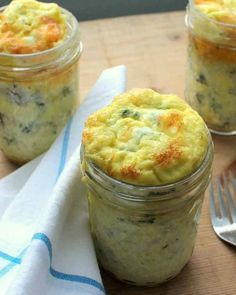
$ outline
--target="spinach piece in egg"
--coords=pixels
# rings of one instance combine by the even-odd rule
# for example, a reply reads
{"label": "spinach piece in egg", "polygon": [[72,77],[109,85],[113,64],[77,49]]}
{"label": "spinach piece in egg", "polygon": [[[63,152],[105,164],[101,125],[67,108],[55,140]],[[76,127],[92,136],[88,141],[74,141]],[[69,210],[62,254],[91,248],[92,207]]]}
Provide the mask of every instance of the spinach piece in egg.
{"label": "spinach piece in egg", "polygon": [[196,80],[196,81],[200,83],[200,84],[207,85],[207,81],[205,75],[201,73],[200,73]]}
{"label": "spinach piece in egg", "polygon": [[210,101],[209,99],[209,104],[210,108],[214,110],[216,112],[222,109],[222,106],[221,105],[214,96],[210,95],[209,97]]}
{"label": "spinach piece in egg", "polygon": [[72,92],[70,88],[66,86],[62,89],[62,93],[64,97],[72,94],[70,93]]}
{"label": "spinach piece in egg", "polygon": [[8,145],[10,145],[16,142],[16,139],[15,138],[11,138],[4,136],[3,139]]}
{"label": "spinach piece in egg", "polygon": [[0,114],[0,126],[4,127],[5,125],[5,118],[3,117],[5,117],[3,113],[1,111]]}
{"label": "spinach piece in egg", "polygon": [[139,120],[140,117],[140,113],[138,112],[134,112],[133,116],[132,116],[135,120]]}
{"label": "spinach piece in egg", "polygon": [[28,99],[23,91],[15,84],[13,84],[13,86],[7,89],[7,93],[8,97],[11,101],[19,106],[23,106],[23,105],[27,104],[29,99]]}
{"label": "spinach piece in egg", "polygon": [[33,130],[33,129],[35,126],[35,122],[31,122],[26,124],[21,123],[20,122],[19,127],[22,133],[26,134],[30,134]]}
{"label": "spinach piece in egg", "polygon": [[205,97],[204,94],[200,93],[197,92],[196,94],[196,98],[199,104],[202,104],[203,102]]}
{"label": "spinach piece in egg", "polygon": [[128,109],[126,109],[122,111],[122,118],[125,118],[130,116],[131,115],[131,111]]}
{"label": "spinach piece in egg", "polygon": [[126,118],[128,117],[132,118],[136,120],[139,120],[140,116],[140,113],[136,111],[133,111],[128,109],[124,109],[121,114],[122,118]]}
{"label": "spinach piece in egg", "polygon": [[45,103],[43,99],[43,97],[41,93],[37,91],[38,92],[33,93],[31,96],[33,100],[37,106],[38,107],[41,109],[41,108],[45,107]]}
{"label": "spinach piece in egg", "polygon": [[45,103],[43,102],[36,102],[36,105],[40,108],[44,107],[45,105]]}

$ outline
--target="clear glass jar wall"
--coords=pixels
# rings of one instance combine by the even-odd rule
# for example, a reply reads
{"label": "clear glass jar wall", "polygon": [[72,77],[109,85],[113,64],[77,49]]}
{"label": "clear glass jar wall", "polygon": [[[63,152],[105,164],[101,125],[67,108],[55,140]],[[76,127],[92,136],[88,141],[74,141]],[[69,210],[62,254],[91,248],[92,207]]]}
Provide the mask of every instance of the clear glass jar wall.
{"label": "clear glass jar wall", "polygon": [[198,112],[204,119],[211,131],[218,134],[227,135],[236,134],[236,26],[219,22],[201,13],[194,5],[193,0],[190,0],[187,10],[186,21],[189,36],[188,47],[188,55],[186,79],[186,86],[185,93],[186,99]]}
{"label": "clear glass jar wall", "polygon": [[67,35],[63,41],[56,47],[45,51],[31,54],[8,54],[0,53],[0,148],[8,158],[20,164],[30,160],[47,150],[63,128],[75,109],[78,103],[78,60],[82,50],[82,45],[80,41],[78,23],[75,17],[69,12],[63,9],[63,13],[66,15],[67,23]]}
{"label": "clear glass jar wall", "polygon": [[88,160],[84,158],[83,149],[81,155],[84,178],[88,188],[88,197],[91,229],[99,262],[104,268],[112,273],[119,279],[130,284],[151,286],[165,282],[176,276],[189,260],[192,254],[205,190],[210,178],[213,154],[212,144],[210,141],[207,155],[200,168],[187,178],[177,183],[164,186],[150,187],[137,186],[126,184],[109,177],[96,167]]}

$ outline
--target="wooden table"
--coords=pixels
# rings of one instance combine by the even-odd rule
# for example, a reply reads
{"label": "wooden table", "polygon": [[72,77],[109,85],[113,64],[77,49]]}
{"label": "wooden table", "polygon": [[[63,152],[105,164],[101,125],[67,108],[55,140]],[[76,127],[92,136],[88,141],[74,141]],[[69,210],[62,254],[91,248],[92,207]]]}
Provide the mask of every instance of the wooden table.
{"label": "wooden table", "polygon": [[[128,67],[128,89],[134,87],[150,87],[164,93],[174,93],[183,97],[184,87],[186,52],[186,29],[184,25],[184,12],[167,13],[125,17],[85,22],[81,23],[81,27],[84,50],[82,57],[80,70],[81,74],[81,97],[83,98],[101,72],[108,67],[124,64]],[[179,276],[165,285],[155,288],[139,288],[122,284],[111,277],[107,274],[103,273],[105,287],[109,295],[236,295],[236,249],[227,245],[217,238],[210,225],[208,194],[206,195],[196,246],[191,260]],[[213,175],[217,175],[232,163],[236,158],[236,137],[226,137],[214,136],[215,150],[214,170]],[[17,167],[10,163],[0,153],[0,178],[8,174]]]}

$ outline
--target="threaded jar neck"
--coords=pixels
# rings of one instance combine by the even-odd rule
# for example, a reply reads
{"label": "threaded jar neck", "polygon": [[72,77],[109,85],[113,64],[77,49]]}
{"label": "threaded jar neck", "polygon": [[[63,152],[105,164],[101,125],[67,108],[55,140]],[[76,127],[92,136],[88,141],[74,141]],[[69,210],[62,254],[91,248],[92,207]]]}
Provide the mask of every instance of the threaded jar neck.
{"label": "threaded jar neck", "polygon": [[143,201],[147,202],[160,201],[178,198],[181,193],[182,195],[191,191],[193,192],[196,190],[200,191],[204,191],[209,183],[211,172],[213,157],[213,145],[210,133],[208,131],[208,136],[209,140],[206,155],[200,167],[189,176],[177,182],[165,185],[153,186],[142,186],[125,183],[111,177],[106,174],[88,159],[86,159],[83,146],[81,146],[81,159],[82,169],[85,176],[89,181],[94,183],[106,190],[117,196],[117,198],[138,202]]}
{"label": "threaded jar neck", "polygon": [[189,0],[189,4],[187,5],[186,12],[185,23],[191,33],[196,36],[207,40],[211,42],[216,43],[220,45],[226,45],[232,47],[236,47],[236,25],[234,24],[226,23],[222,22],[210,17],[199,10],[196,6],[193,0]]}

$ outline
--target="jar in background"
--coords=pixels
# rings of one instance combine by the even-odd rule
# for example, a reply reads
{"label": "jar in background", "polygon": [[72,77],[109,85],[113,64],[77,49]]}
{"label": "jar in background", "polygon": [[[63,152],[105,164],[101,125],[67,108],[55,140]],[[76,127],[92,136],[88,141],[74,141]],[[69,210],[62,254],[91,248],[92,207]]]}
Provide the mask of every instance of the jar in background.
{"label": "jar in background", "polygon": [[213,156],[213,148],[211,139],[209,134],[209,144],[207,154],[201,166],[190,176],[178,182],[172,184],[153,187],[132,185],[111,178],[94,165],[90,160],[85,158],[82,146],[81,153],[82,168],[85,182],[88,188],[88,196],[91,230],[98,259],[103,268],[109,271],[119,279],[130,284],[151,286],[162,283],[171,279],[177,275],[189,260],[192,254],[205,190],[210,179]]}
{"label": "jar in background", "polygon": [[188,29],[189,36],[188,47],[188,55],[186,79],[186,87],[185,91],[186,100],[195,108],[205,121],[212,132],[224,135],[231,135],[236,134],[236,24],[223,23],[211,18],[199,11],[195,5],[193,0],[190,0],[187,9],[186,22]]}
{"label": "jar in background", "polygon": [[[28,54],[12,54],[0,53],[0,148],[9,159],[17,163],[21,164],[34,158],[48,149],[63,128],[78,104],[78,60],[82,50],[82,45],[80,41],[78,23],[76,19],[71,13],[64,9],[62,10],[66,17],[67,27],[67,35],[60,44],[53,48],[40,52]],[[4,11],[5,7],[2,7],[0,11]]]}

